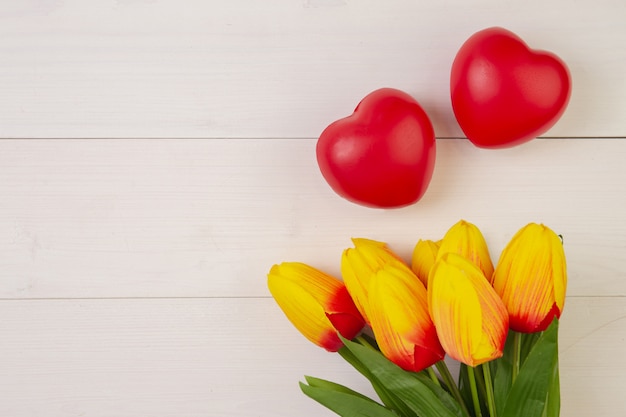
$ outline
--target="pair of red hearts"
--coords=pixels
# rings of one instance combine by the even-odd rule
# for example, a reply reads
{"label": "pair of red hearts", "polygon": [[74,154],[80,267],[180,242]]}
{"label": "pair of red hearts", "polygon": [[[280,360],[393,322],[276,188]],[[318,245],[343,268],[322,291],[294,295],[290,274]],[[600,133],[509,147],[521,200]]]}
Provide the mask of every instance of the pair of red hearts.
{"label": "pair of red hearts", "polygon": [[[567,67],[558,57],[548,52],[532,50],[516,35],[504,29],[495,27],[476,32],[462,45],[453,62],[450,82],[452,107],[460,127],[472,143],[482,148],[504,148],[524,143],[543,133],[553,126],[565,110],[571,92],[571,81]],[[352,115],[334,122],[323,131],[317,143],[317,160],[323,176],[336,193],[353,202],[370,207],[387,208],[407,206],[416,202],[424,195],[432,177],[435,159],[435,137],[432,125],[426,113],[410,95],[396,89],[384,88],[370,93],[359,104]]]}

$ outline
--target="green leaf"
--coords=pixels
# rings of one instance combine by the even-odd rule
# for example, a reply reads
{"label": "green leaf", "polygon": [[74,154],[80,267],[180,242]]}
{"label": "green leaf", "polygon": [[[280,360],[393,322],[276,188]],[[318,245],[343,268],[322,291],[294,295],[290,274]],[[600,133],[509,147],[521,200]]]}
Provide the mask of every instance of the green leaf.
{"label": "green leaf", "polygon": [[335,383],[330,381],[310,376],[305,376],[305,379],[309,386],[317,388],[322,388],[339,392],[341,392],[361,397],[361,398],[373,401],[373,400],[366,396],[340,384]]}
{"label": "green leaf", "polygon": [[528,355],[543,333],[541,332],[537,332],[535,333],[528,333],[522,334],[522,339],[521,356],[520,354],[521,362],[522,366]]}
{"label": "green leaf", "polygon": [[409,373],[418,380],[425,385],[436,395],[443,405],[447,407],[451,411],[456,414],[460,412],[459,416],[460,415],[466,417],[470,416],[464,412],[462,408],[450,392],[435,384],[429,377],[422,373]]}
{"label": "green leaf", "polygon": [[337,384],[332,383],[334,387],[324,386],[314,386],[305,384],[300,381],[300,387],[304,394],[308,396],[343,417],[397,417],[396,414],[374,401],[345,387],[345,389],[338,389]]}
{"label": "green leaf", "polygon": [[472,397],[469,380],[469,376],[466,364],[461,363],[459,373],[459,381],[458,386],[465,404],[469,405],[470,409],[472,409],[471,404],[472,406]]}
{"label": "green leaf", "polygon": [[369,380],[376,393],[384,404],[388,407],[398,412],[398,414],[404,417],[419,417],[415,413],[410,410],[402,401],[397,398],[373,376],[369,369],[353,354],[351,350],[344,346],[338,352],[342,358],[350,364],[360,373]]}
{"label": "green leaf", "polygon": [[541,335],[529,352],[511,389],[505,404],[501,417],[542,417],[548,398],[549,392],[554,392],[555,370],[558,366],[558,320],[555,319],[548,329]]}
{"label": "green leaf", "polygon": [[503,356],[493,362],[492,372],[494,376],[494,398],[496,405],[496,411],[498,415],[502,415],[506,401],[510,391],[512,383],[512,373],[514,357],[514,352],[513,341],[514,337],[512,331],[510,331],[505,344]]}
{"label": "green leaf", "polygon": [[560,413],[560,378],[559,373],[558,358],[557,360],[554,369],[553,381],[549,390],[548,395],[545,413],[544,415],[547,417],[559,417]]}
{"label": "green leaf", "polygon": [[[416,377],[416,373],[405,371],[387,359],[378,351],[344,339],[345,346],[366,368],[373,381],[383,387],[392,395],[394,399],[398,399],[415,414],[421,417],[465,417],[459,404],[444,390],[436,385],[426,377],[422,378]],[[439,397],[446,397],[445,402]]]}

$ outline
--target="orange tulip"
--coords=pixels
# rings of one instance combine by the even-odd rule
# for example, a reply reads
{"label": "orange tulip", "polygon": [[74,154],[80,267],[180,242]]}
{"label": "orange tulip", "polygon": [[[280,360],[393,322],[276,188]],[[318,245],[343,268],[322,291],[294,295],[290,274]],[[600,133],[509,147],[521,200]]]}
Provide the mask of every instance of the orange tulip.
{"label": "orange tulip", "polygon": [[486,242],[480,230],[475,225],[464,220],[460,220],[447,231],[442,240],[438,253],[438,259],[448,252],[456,253],[471,261],[480,268],[487,279],[491,282],[494,269]]}
{"label": "orange tulip", "polygon": [[337,333],[348,339],[354,338],[364,326],[364,322],[348,293],[345,286],[341,281],[305,264],[293,262],[286,262],[279,265],[274,265],[268,275],[268,287],[275,300],[290,321],[307,339],[329,351],[338,351],[343,345]]}
{"label": "orange tulip", "polygon": [[385,265],[390,264],[406,264],[382,242],[360,238],[351,239],[356,247],[344,250],[341,261],[341,271],[343,280],[357,308],[367,323],[370,323],[368,307],[369,302],[368,300],[370,280],[373,275]]}
{"label": "orange tulip", "polygon": [[369,307],[372,329],[381,351],[387,358],[405,370],[414,371],[420,371],[443,359],[445,354],[439,342],[435,328],[429,315],[426,289],[409,268],[396,265],[386,264],[371,278],[369,296]]}
{"label": "orange tulip", "polygon": [[429,272],[436,260],[441,241],[437,242],[430,240],[419,240],[414,249],[412,256],[411,268],[423,284],[427,287]]}
{"label": "orange tulip", "polygon": [[430,314],[435,325],[440,342],[447,353],[454,359],[473,367],[502,356],[508,329],[508,316],[505,306],[485,277],[482,271],[472,262],[455,253],[446,253],[433,266],[429,276],[428,298]]}
{"label": "orange tulip", "polygon": [[528,333],[543,331],[548,327],[555,317],[559,318],[564,306],[567,282],[566,263],[563,245],[559,237],[550,229],[542,224],[530,223],[515,234],[502,253],[494,274],[493,286],[504,302],[509,312],[512,330]]}

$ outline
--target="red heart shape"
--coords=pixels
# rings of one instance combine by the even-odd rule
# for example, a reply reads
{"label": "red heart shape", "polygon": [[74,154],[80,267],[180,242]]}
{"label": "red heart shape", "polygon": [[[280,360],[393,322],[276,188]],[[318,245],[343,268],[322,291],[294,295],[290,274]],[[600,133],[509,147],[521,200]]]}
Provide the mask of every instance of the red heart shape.
{"label": "red heart shape", "polygon": [[462,45],[453,62],[450,81],[452,106],[458,122],[468,139],[478,146],[486,148],[500,148],[514,146],[528,141],[543,133],[553,126],[563,113],[570,97],[571,85],[570,75],[565,63],[552,53],[532,50],[516,35],[502,28],[494,27],[477,32]]}
{"label": "red heart shape", "polygon": [[416,202],[424,195],[433,174],[435,157],[435,137],[432,125],[427,115],[415,99],[401,91],[389,88],[382,88],[371,93],[361,100],[352,115],[335,121],[324,130],[318,140],[316,149],[318,165],[324,178],[335,192],[348,200],[365,206],[383,208],[402,207]]}

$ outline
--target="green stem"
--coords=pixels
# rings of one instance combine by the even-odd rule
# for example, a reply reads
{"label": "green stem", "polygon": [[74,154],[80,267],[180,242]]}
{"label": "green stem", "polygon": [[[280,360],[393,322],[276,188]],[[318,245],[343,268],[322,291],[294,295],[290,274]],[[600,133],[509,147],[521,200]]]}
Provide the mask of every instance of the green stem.
{"label": "green stem", "polygon": [[480,402],[478,396],[474,367],[470,366],[467,367],[470,386],[475,414],[476,417],[482,417]]}
{"label": "green stem", "polygon": [[521,356],[521,352],[522,334],[519,332],[514,332],[513,337],[513,353],[512,380],[512,384],[514,384],[517,377],[519,373],[520,368]]}
{"label": "green stem", "polygon": [[489,363],[484,363],[482,366],[484,379],[485,381],[487,398],[488,406],[490,417],[496,417],[496,410],[495,403],[493,386],[493,382],[491,376],[491,372]]}
{"label": "green stem", "polygon": [[487,396],[487,391],[484,376],[482,369],[482,367],[475,367],[475,375],[479,397],[481,399],[486,398]]}
{"label": "green stem", "polygon": [[427,370],[428,374],[431,379],[437,386],[441,387],[441,384],[437,376],[432,368],[433,367],[428,367]]}
{"label": "green stem", "polygon": [[435,365],[441,376],[444,382],[448,388],[450,392],[460,405],[466,415],[469,416],[470,414],[464,401],[462,395],[449,370],[444,360],[440,360]]}
{"label": "green stem", "polygon": [[377,351],[377,350],[364,336],[360,335],[356,337],[355,340],[361,344],[361,345],[371,349],[372,350]]}

